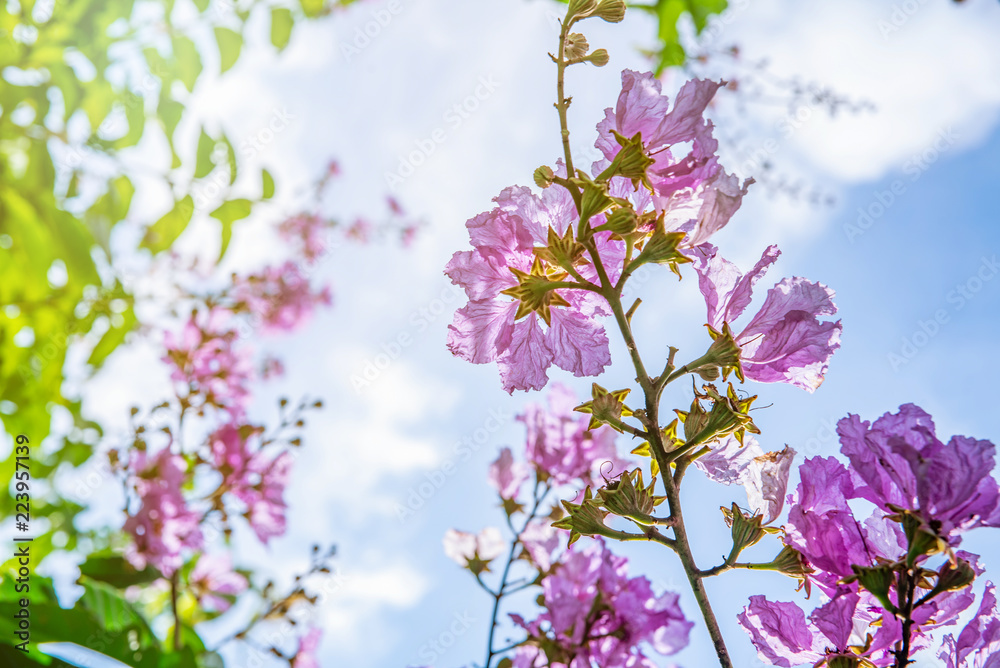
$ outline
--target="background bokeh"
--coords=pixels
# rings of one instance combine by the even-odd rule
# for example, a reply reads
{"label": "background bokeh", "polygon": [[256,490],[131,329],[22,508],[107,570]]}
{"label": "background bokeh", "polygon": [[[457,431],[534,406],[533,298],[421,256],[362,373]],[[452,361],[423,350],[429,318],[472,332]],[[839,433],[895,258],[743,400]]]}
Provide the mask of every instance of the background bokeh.
{"label": "background bokeh", "polygon": [[[290,184],[235,234],[226,267],[248,266],[273,252],[271,222],[299,206],[296,198],[335,155],[345,171],[329,195],[339,211],[370,211],[390,191],[426,224],[411,250],[380,244],[335,249],[319,271],[335,286],[334,308],[318,315],[305,330],[279,342],[260,339],[285,357],[287,374],[257,398],[256,410],[267,415],[278,395],[322,396],[327,407],[311,420],[289,489],[289,531],[267,549],[237,536],[238,561],[286,578],[306,565],[311,542],[338,544],[336,588],[321,610],[324,666],[462,666],[481,658],[491,601],[440,549],[448,527],[474,531],[503,522],[485,472],[501,445],[522,446],[523,430],[513,415],[542,396],[503,393],[494,364],[475,367],[452,357],[444,346],[446,327],[464,298],[441,272],[452,253],[468,244],[463,221],[489,207],[491,198],[509,184],[529,185],[534,168],[559,156],[552,61],[562,6],[545,0],[400,0],[360,4],[299,27],[281,57],[251,42],[231,75],[198,89],[190,107],[238,139],[255,135],[278,113],[292,120],[251,158]],[[1000,6],[993,2],[829,0],[738,0],[702,34],[708,48],[738,44],[743,64],[767,60],[768,77],[816,82],[875,108],[831,115],[823,104],[777,102],[722,90],[711,113],[723,136],[731,127],[739,139],[723,144],[723,165],[742,176],[754,176],[766,160],[794,183],[831,195],[835,203],[821,206],[758,183],[719,240],[738,264],[746,267],[772,242],[784,252],[770,276],[803,275],[835,288],[845,332],[824,384],[814,395],[786,386],[756,386],[764,449],[790,445],[803,456],[836,454],[835,420],[853,412],[869,420],[911,401],[934,415],[940,436],[965,434],[1000,442],[995,389],[1000,301],[1000,236],[995,197],[1000,179]],[[617,97],[621,69],[649,69],[640,49],[651,45],[655,26],[648,16],[632,11],[621,25],[587,25],[591,45],[611,51],[609,66],[573,68],[568,77],[572,142],[577,155],[591,157],[595,124]],[[83,388],[85,412],[112,431],[125,429],[129,404],[157,401],[167,380],[152,346],[121,347]],[[703,307],[693,281],[679,282],[667,270],[651,272],[634,325],[641,348],[695,352],[703,348]],[[707,583],[737,665],[756,666],[755,652],[734,618],[752,592],[797,601],[792,581],[777,575],[733,572]],[[728,549],[729,536],[718,509],[742,495],[690,475],[684,503],[700,564],[711,565]],[[615,546],[659,588],[677,589],[692,620],[697,610],[676,560],[655,545]],[[680,666],[709,666],[714,657],[707,634],[697,626],[690,647],[672,659]],[[964,545],[995,570],[1000,539],[992,529],[969,534]],[[613,364],[601,384],[627,387],[631,374],[624,348],[612,338]],[[193,225],[177,243],[180,248],[212,247],[215,232]],[[474,623],[441,653],[433,645],[459,616]],[[80,519],[93,524],[119,521],[111,504],[98,504]],[[590,382],[556,371],[551,377],[586,392]],[[687,387],[666,398],[671,407],[689,402]],[[665,88],[677,90],[684,73],[670,69]],[[395,179],[415,151],[421,164]],[[475,454],[466,460],[456,449],[468,440]],[[436,488],[427,499],[417,491],[428,481]],[[163,207],[153,193],[140,206]],[[440,473],[446,461],[456,464],[454,476]]]}

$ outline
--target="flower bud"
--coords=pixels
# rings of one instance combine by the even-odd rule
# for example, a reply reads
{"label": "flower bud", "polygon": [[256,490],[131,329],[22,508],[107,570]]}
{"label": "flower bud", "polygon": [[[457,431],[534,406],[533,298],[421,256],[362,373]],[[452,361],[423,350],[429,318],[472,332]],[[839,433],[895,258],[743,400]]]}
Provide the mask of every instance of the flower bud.
{"label": "flower bud", "polygon": [[572,22],[589,17],[597,11],[600,3],[596,0],[570,0],[567,15],[567,21]]}
{"label": "flower bud", "polygon": [[609,61],[609,55],[606,49],[601,48],[596,50],[586,58],[586,60],[597,67],[604,67]]}
{"label": "flower bud", "polygon": [[585,36],[579,33],[572,33],[567,36],[565,48],[565,52],[567,57],[572,60],[579,60],[584,58],[589,50],[589,44]]}
{"label": "flower bud", "polygon": [[600,0],[594,15],[610,23],[616,23],[620,22],[624,19],[626,8],[626,4],[624,0]]}
{"label": "flower bud", "polygon": [[549,166],[543,165],[535,170],[533,175],[535,184],[541,188],[548,188],[554,181],[554,172]]}

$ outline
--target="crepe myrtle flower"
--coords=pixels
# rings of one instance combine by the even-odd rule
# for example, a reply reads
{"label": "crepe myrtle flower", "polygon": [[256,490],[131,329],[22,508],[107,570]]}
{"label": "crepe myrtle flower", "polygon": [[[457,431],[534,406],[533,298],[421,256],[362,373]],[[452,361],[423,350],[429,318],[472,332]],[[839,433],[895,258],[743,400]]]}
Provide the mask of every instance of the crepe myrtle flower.
{"label": "crepe myrtle flower", "polygon": [[602,476],[610,478],[624,472],[627,463],[618,457],[616,443],[617,434],[609,425],[590,429],[590,416],[573,410],[579,403],[579,398],[571,389],[556,382],[549,391],[547,407],[537,404],[528,405],[516,419],[524,423],[526,430],[526,458],[535,468],[541,478],[550,479],[555,486],[580,482],[597,485]]}
{"label": "crepe myrtle flower", "polygon": [[133,542],[126,550],[125,557],[139,570],[149,564],[168,577],[183,565],[182,550],[198,550],[204,542],[200,526],[201,515],[189,507],[182,493],[182,487],[187,479],[186,466],[183,458],[164,448],[151,458],[145,449],[132,451],[129,465],[130,481],[139,496],[141,505],[135,513],[128,516],[123,530],[132,536]]}
{"label": "crepe myrtle flower", "polygon": [[450,558],[464,568],[468,569],[477,575],[489,570],[490,562],[500,556],[505,549],[506,543],[499,529],[492,527],[487,527],[477,534],[451,529],[446,532],[443,539],[444,552]]}
{"label": "crepe myrtle flower", "polygon": [[313,627],[299,640],[299,645],[294,657],[291,662],[290,668],[319,668],[320,664],[316,656],[318,648],[322,639],[322,629]]}
{"label": "crepe myrtle flower", "polygon": [[[803,610],[796,603],[768,601],[763,595],[752,595],[749,604],[738,616],[738,621],[748,633],[761,659],[768,661],[771,665],[789,668],[808,663],[817,666],[858,665],[866,668],[890,666],[895,662],[894,655],[883,646],[874,647],[868,638],[857,631],[858,614],[865,615],[860,595],[851,593],[838,597],[812,611],[807,619]],[[837,657],[850,658],[850,663],[836,663]]]}
{"label": "crepe myrtle flower", "polygon": [[645,655],[651,649],[662,655],[672,655],[687,646],[692,623],[685,618],[679,606],[679,595],[669,592],[657,595],[646,577],[628,578],[627,559],[610,552],[601,540],[585,548],[571,548],[565,552],[549,574],[542,579],[541,614],[529,623],[521,615],[512,614],[511,619],[528,633],[528,639],[519,646],[513,658],[513,666],[527,668],[559,665],[619,668],[656,665]]}
{"label": "crepe myrtle flower", "polygon": [[937,657],[943,661],[946,668],[1000,668],[1000,613],[998,613],[994,584],[988,581],[977,614],[962,630],[957,639],[950,634],[945,637]]}
{"label": "crepe myrtle flower", "polygon": [[237,596],[248,588],[248,580],[244,575],[233,570],[231,556],[227,553],[216,555],[206,553],[201,555],[189,577],[189,585],[199,602],[208,610],[223,612],[229,609]]}
{"label": "crepe myrtle flower", "polygon": [[[741,185],[737,176],[724,172],[717,158],[718,141],[713,137],[713,123],[704,118],[705,110],[723,83],[699,79],[687,81],[678,92],[671,109],[669,97],[661,93],[661,83],[653,74],[624,70],[622,74],[622,89],[614,109],[606,109],[604,119],[597,125],[598,137],[595,146],[604,156],[592,165],[595,175],[604,170],[623,148],[619,139],[640,136],[644,151],[653,161],[646,171],[650,200],[657,212],[665,215],[665,231],[686,231],[686,238],[682,246],[690,248],[705,242],[726,224],[740,206],[752,179],[748,179]],[[691,146],[685,155],[675,155],[676,146]],[[626,180],[616,177],[613,182]]]}
{"label": "crepe myrtle flower", "polygon": [[[535,254],[535,246],[544,247],[555,237],[562,237],[578,219],[570,193],[562,188],[547,188],[540,197],[524,187],[513,186],[494,198],[497,207],[466,222],[473,250],[456,252],[444,271],[454,283],[464,288],[470,303],[458,310],[449,328],[447,346],[454,355],[476,364],[497,362],[504,390],[541,390],[548,381],[547,370],[553,363],[579,377],[599,375],[610,362],[608,338],[597,317],[611,315],[607,300],[593,292],[575,288],[566,271]],[[593,234],[594,243],[611,276],[620,275],[623,249],[620,241],[614,241],[608,231]],[[592,264],[581,265],[578,272],[587,280],[597,280]]]}
{"label": "crepe myrtle flower", "polygon": [[851,477],[857,496],[867,499],[887,512],[911,511],[919,517],[925,527],[953,546],[960,541],[959,533],[981,526],[1000,527],[1000,490],[993,474],[995,447],[990,441],[955,435],[946,444],[936,437],[934,421],[927,412],[913,404],[905,404],[895,413],[886,413],[872,424],[853,414],[839,421],[837,429],[843,454],[851,461]]}
{"label": "crepe myrtle flower", "polygon": [[833,301],[834,292],[825,286],[800,277],[785,278],[770,289],[760,310],[736,335],[730,328],[750,304],[754,286],[781,254],[775,245],[768,247],[754,267],[744,275],[735,265],[719,255],[716,247],[705,243],[690,252],[699,281],[699,288],[706,301],[709,327],[715,343],[703,360],[721,366],[725,373],[732,369],[741,380],[747,378],[760,382],[785,382],[812,392],[823,383],[829,360],[840,345],[841,321],[821,321],[818,317],[833,315],[838,311]]}

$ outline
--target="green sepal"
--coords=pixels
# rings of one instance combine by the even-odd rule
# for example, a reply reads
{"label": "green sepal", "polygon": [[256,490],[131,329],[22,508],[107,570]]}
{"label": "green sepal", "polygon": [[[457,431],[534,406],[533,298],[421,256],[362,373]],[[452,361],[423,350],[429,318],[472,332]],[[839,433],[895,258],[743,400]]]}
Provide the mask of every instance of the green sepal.
{"label": "green sepal", "polygon": [[617,480],[613,481],[598,491],[598,497],[605,509],[616,515],[627,518],[641,525],[650,526],[656,524],[656,520],[652,515],[655,508],[665,500],[666,496],[656,496],[654,493],[656,478],[652,479],[649,486],[644,486],[642,470],[637,468],[631,472],[626,472]]}
{"label": "green sepal", "polygon": [[574,411],[592,415],[588,429],[594,429],[606,423],[621,434],[622,430],[616,423],[621,422],[621,417],[633,416],[633,411],[623,402],[631,390],[627,389],[609,391],[596,383],[592,383],[592,399],[574,408]]}
{"label": "green sepal", "polygon": [[894,614],[898,613],[898,609],[889,598],[889,591],[894,581],[894,569],[891,565],[886,564],[878,566],[868,567],[856,565],[850,566],[855,574],[852,579],[856,579],[861,586],[874,595],[884,609]]}

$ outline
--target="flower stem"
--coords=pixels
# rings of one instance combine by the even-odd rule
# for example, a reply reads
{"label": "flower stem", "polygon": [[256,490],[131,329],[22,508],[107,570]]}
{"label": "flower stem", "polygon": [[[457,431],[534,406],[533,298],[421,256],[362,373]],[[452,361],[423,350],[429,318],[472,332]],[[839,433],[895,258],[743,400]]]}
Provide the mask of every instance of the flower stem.
{"label": "flower stem", "polygon": [[[562,23],[559,39],[558,57],[556,61],[557,67],[557,102],[556,107],[559,115],[562,143],[568,178],[574,178],[575,174],[569,140],[570,133],[568,128],[567,111],[570,101],[565,98],[564,87],[565,71],[568,64],[565,58],[565,47],[572,21],[567,18]],[[578,193],[571,189],[574,194],[574,199],[578,199]]]}
{"label": "flower stem", "polygon": [[533,506],[522,527],[520,532],[514,531],[509,516],[507,520],[514,536],[498,588],[495,592],[491,590],[480,581],[481,587],[492,595],[494,599],[488,636],[486,658],[482,668],[491,668],[492,658],[512,649],[515,645],[494,651],[494,637],[498,622],[500,603],[504,596],[512,591],[507,588],[509,574],[515,559],[517,548],[521,541],[521,535],[535,518],[543,500],[544,500],[551,488],[549,484],[542,486],[539,494],[539,485],[536,485]]}
{"label": "flower stem", "polygon": [[703,583],[704,576],[695,563],[683,519],[679,492],[681,479],[689,461],[677,462],[676,476],[671,476],[671,461],[667,458],[658,424],[658,406],[661,387],[654,383],[646,371],[634,339],[629,322],[624,311],[618,291],[606,289],[604,295],[609,303],[632,359],[637,375],[637,379],[645,394],[647,431],[651,448],[661,470],[670,510],[674,537],[672,547],[679,557],[707,627],[722,668],[732,668],[733,664]]}
{"label": "flower stem", "polygon": [[174,619],[173,636],[172,640],[174,651],[181,651],[181,622],[178,609],[178,596],[179,574],[176,570],[171,577],[171,608]]}
{"label": "flower stem", "polygon": [[899,581],[905,588],[905,593],[897,590],[897,594],[903,594],[905,598],[901,616],[902,620],[902,639],[900,648],[895,653],[895,661],[894,668],[906,668],[911,662],[909,658],[913,621],[912,614],[915,607],[914,602],[916,586],[916,574],[908,571],[905,575],[901,574]]}

